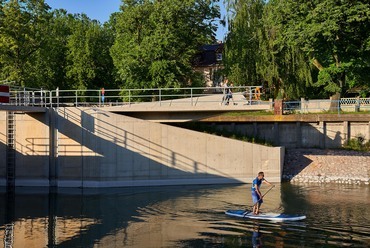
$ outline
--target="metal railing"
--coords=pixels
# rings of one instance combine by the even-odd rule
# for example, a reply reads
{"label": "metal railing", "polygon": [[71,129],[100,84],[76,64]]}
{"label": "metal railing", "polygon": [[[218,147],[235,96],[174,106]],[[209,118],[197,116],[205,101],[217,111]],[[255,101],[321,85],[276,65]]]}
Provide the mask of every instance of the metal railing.
{"label": "metal railing", "polygon": [[301,101],[290,101],[284,102],[283,107],[285,113],[302,113],[335,112],[353,112],[366,111],[370,111],[370,98],[342,98],[339,100],[331,100],[327,99],[309,100],[301,99]]}
{"label": "metal railing", "polygon": [[[222,87],[198,87],[194,88],[164,88],[142,89],[117,89],[83,90],[62,90],[58,89],[49,91],[47,90],[12,90],[10,97],[10,104],[14,105],[52,107],[67,106],[83,106],[128,105],[149,102],[158,102],[160,105],[165,102],[177,100],[175,102],[194,106],[202,102],[222,102],[222,95],[226,95],[226,88]],[[235,87],[230,87],[233,93],[234,101],[241,102],[249,105],[262,103],[261,98],[264,95],[259,90],[262,86],[237,86]],[[210,99],[205,96],[214,96],[216,95],[221,96],[218,98]],[[238,95],[239,99],[235,99]]]}
{"label": "metal railing", "polygon": [[[159,106],[163,105],[170,106],[168,103],[176,102],[176,104],[183,104],[183,106],[195,106],[208,103],[217,103],[222,104],[223,100],[226,95],[226,87],[195,87],[191,88],[164,88],[142,89],[111,89],[89,90],[67,90],[19,89],[11,90],[10,95],[10,105],[51,107],[68,106],[74,106],[78,107],[85,106],[92,106],[99,107],[108,106],[131,105],[141,103],[155,102]],[[344,111],[352,112],[357,111],[370,111],[370,98],[343,98],[339,100],[334,100],[322,99],[316,100],[284,101],[283,108],[284,113],[309,113],[333,111],[333,105],[337,112]],[[233,93],[233,101],[239,104],[248,105],[256,105],[269,104],[272,108],[273,100],[263,101],[264,93],[260,91],[261,86],[238,86],[234,87],[230,87]]]}

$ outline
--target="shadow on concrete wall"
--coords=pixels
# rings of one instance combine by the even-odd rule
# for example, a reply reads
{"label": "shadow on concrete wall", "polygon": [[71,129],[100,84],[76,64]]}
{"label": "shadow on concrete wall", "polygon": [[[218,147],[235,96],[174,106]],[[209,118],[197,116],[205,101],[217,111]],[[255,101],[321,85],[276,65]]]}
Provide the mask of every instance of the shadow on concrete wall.
{"label": "shadow on concrete wall", "polygon": [[[106,181],[145,180],[209,179],[216,180],[225,180],[229,183],[239,183],[240,181],[221,171],[174,150],[152,141],[144,136],[139,136],[130,131],[104,120],[97,121],[93,115],[102,115],[106,117],[114,114],[100,111],[89,113],[82,111],[82,118],[75,113],[66,109],[65,113],[58,115],[59,132],[74,142],[65,143],[61,137],[58,158],[52,159],[48,156],[42,155],[49,152],[49,138],[27,137],[24,142],[17,141],[16,180],[43,180],[45,184],[50,179],[80,182],[76,187],[85,186],[86,181],[94,181],[102,182]],[[6,162],[5,157],[0,163],[0,179],[6,180]],[[45,118],[37,114],[29,114],[33,119],[41,123],[45,123]],[[0,148],[1,154],[6,154],[6,145],[0,142]],[[4,139],[5,141],[5,133],[1,133]],[[190,147],[195,144],[186,144]],[[206,172],[201,168],[207,168]]]}
{"label": "shadow on concrete wall", "polygon": [[[122,173],[122,179],[131,177],[135,179],[179,179],[194,178],[194,174],[198,178],[223,178],[232,180],[229,175],[209,165],[207,165],[190,157],[150,140],[143,135],[139,136],[132,132],[106,121],[102,118],[98,120],[92,115],[101,115],[108,117],[113,113],[106,113],[101,111],[89,113],[82,111],[82,119],[75,113],[65,108],[65,113],[59,115],[59,122],[64,128],[59,128],[59,132],[63,134],[83,147],[86,147],[84,155],[80,173],[81,180],[86,180],[89,176],[86,172],[99,171],[103,174],[99,179],[104,179],[104,164],[117,164],[115,176],[120,177],[118,173]],[[64,165],[78,158],[74,157],[72,151],[70,154],[61,152],[70,148],[59,145],[59,165],[63,159]],[[139,166],[141,173],[135,174],[139,171],[133,171],[134,174],[124,174],[133,170],[133,166]],[[162,124],[152,123],[160,131],[159,125],[166,126]],[[186,146],[192,147],[197,144],[190,143]],[[139,125],[144,122],[140,121],[132,125]],[[209,170],[217,173],[219,175],[211,174]],[[208,171],[203,171],[199,168],[207,168]],[[73,122],[81,122],[80,126]],[[89,153],[94,154],[94,156],[88,156]],[[240,181],[234,180],[235,184]],[[143,133],[142,129],[139,133]]]}

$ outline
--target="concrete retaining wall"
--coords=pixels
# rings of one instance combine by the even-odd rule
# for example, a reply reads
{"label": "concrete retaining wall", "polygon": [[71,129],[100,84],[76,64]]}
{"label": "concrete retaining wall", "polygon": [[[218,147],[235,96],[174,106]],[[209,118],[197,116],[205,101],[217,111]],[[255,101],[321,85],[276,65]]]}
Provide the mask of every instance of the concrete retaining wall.
{"label": "concrete retaining wall", "polygon": [[[42,186],[53,185],[63,187],[115,187],[124,186],[223,183],[250,182],[259,171],[264,171],[268,179],[273,182],[277,182],[281,180],[282,167],[284,159],[284,147],[268,147],[206,134],[161,124],[92,109],[70,108],[60,108],[58,116],[52,111],[45,114],[17,115],[17,133],[16,186]],[[1,141],[0,154],[5,158],[5,112],[0,112],[0,135]],[[0,162],[0,183],[5,184],[5,159]]]}
{"label": "concrete retaining wall", "polygon": [[221,130],[227,130],[231,132],[237,132],[244,135],[266,141],[278,146],[283,146],[287,148],[340,148],[350,139],[362,136],[366,140],[370,140],[370,121],[358,121],[354,122],[344,121],[334,121],[302,122],[296,121],[298,122],[240,122],[230,125],[230,123],[216,123],[208,124]]}
{"label": "concrete retaining wall", "polygon": [[[15,139],[16,152],[17,152],[15,161],[16,165],[16,178],[18,182],[22,182],[24,184],[34,184],[40,186],[49,186],[49,149],[50,145],[49,138],[49,116],[44,113],[35,113],[33,114],[16,114]],[[6,171],[6,112],[0,112],[0,152],[1,156],[0,165],[0,181],[1,185],[5,185]]]}

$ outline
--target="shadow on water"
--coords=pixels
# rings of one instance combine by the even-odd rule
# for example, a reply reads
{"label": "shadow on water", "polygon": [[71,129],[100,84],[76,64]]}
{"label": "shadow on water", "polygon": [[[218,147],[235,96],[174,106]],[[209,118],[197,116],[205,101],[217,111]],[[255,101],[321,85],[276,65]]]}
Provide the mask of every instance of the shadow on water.
{"label": "shadow on water", "polygon": [[[15,191],[8,191],[4,188],[0,188],[0,232],[3,226],[5,232],[6,226],[24,222],[29,232],[35,234],[31,239],[44,241],[45,237],[37,237],[37,234],[47,236],[47,247],[92,247],[100,240],[109,235],[114,235],[118,232],[124,233],[131,222],[140,223],[145,221],[143,215],[152,213],[145,213],[145,211],[157,211],[160,216],[162,210],[152,206],[159,206],[164,202],[173,201],[179,198],[183,199],[189,197],[196,199],[200,199],[210,191],[227,189],[234,186],[227,185],[205,186],[192,186],[152,187],[100,189],[61,189],[35,188],[31,189],[21,188],[15,188]],[[12,234],[14,240],[7,238],[6,233],[2,239],[17,243],[17,237]],[[122,245],[126,242],[127,236],[122,239]],[[45,233],[37,233],[41,228]],[[41,248],[44,244],[37,243]],[[33,225],[26,225],[29,221]]]}
{"label": "shadow on water", "polygon": [[282,183],[280,188],[281,192],[281,203],[285,213],[293,214],[294,213],[304,214],[305,212],[309,211],[310,207],[309,203],[305,197],[304,192],[304,188],[301,186],[289,183]]}
{"label": "shadow on water", "polygon": [[53,191],[46,188],[34,189],[16,188],[12,197],[4,188],[0,188],[0,238],[16,247],[146,247],[254,247],[291,247],[341,247],[345,246],[362,247],[370,247],[370,210],[367,205],[370,194],[369,187],[350,185],[298,185],[283,183],[270,192],[263,205],[264,211],[275,211],[280,205],[282,212],[294,214],[300,213],[308,216],[304,221],[288,222],[257,221],[224,215],[225,210],[250,204],[250,185],[184,186],[99,189],[60,189]]}

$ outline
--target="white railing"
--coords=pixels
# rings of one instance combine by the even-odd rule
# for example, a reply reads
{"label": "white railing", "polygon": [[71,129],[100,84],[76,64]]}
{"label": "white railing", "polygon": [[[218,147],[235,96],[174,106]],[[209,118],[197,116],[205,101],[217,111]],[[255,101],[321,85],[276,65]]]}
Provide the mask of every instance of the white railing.
{"label": "white railing", "polygon": [[[165,88],[143,89],[111,89],[89,90],[60,90],[58,89],[49,91],[45,90],[11,90],[11,105],[39,106],[48,107],[57,107],[61,105],[66,106],[84,106],[129,105],[139,103],[156,101],[160,104],[166,101],[175,100],[179,103],[189,104],[192,106],[201,102],[221,102],[222,97],[227,89],[223,87],[197,87],[195,88]],[[236,96],[241,96],[238,101],[242,101],[246,104],[257,104],[261,103],[262,92],[260,92],[261,86],[239,86],[235,87],[230,87],[233,92],[234,102]],[[219,95],[220,97],[213,99],[206,98],[205,96],[214,96]]]}
{"label": "white railing", "polygon": [[339,113],[342,111],[347,112],[370,111],[370,98],[342,98],[339,100],[330,100],[326,99],[310,100],[301,99],[301,101],[287,102],[284,103],[284,110],[287,111],[302,113],[312,113],[334,111]]}
{"label": "white railing", "polygon": [[[172,101],[185,106],[192,106],[209,103],[222,103],[222,99],[226,96],[226,88],[222,87],[195,87],[191,88],[165,88],[143,89],[117,89],[83,90],[45,90],[23,89],[11,90],[11,95],[10,97],[12,105],[52,107],[67,106],[93,106],[100,107],[104,106],[129,105],[148,102],[154,102],[168,106],[168,102]],[[321,99],[317,100],[285,101],[283,107],[284,113],[309,113],[333,111],[333,106],[337,106],[335,111],[346,111],[351,112],[363,110],[370,111],[370,98],[342,98],[339,100],[333,100]],[[233,98],[234,102],[245,105],[268,104],[272,107],[274,102],[271,99],[268,101],[259,100],[264,97],[261,86],[237,86],[231,88],[233,92]]]}

